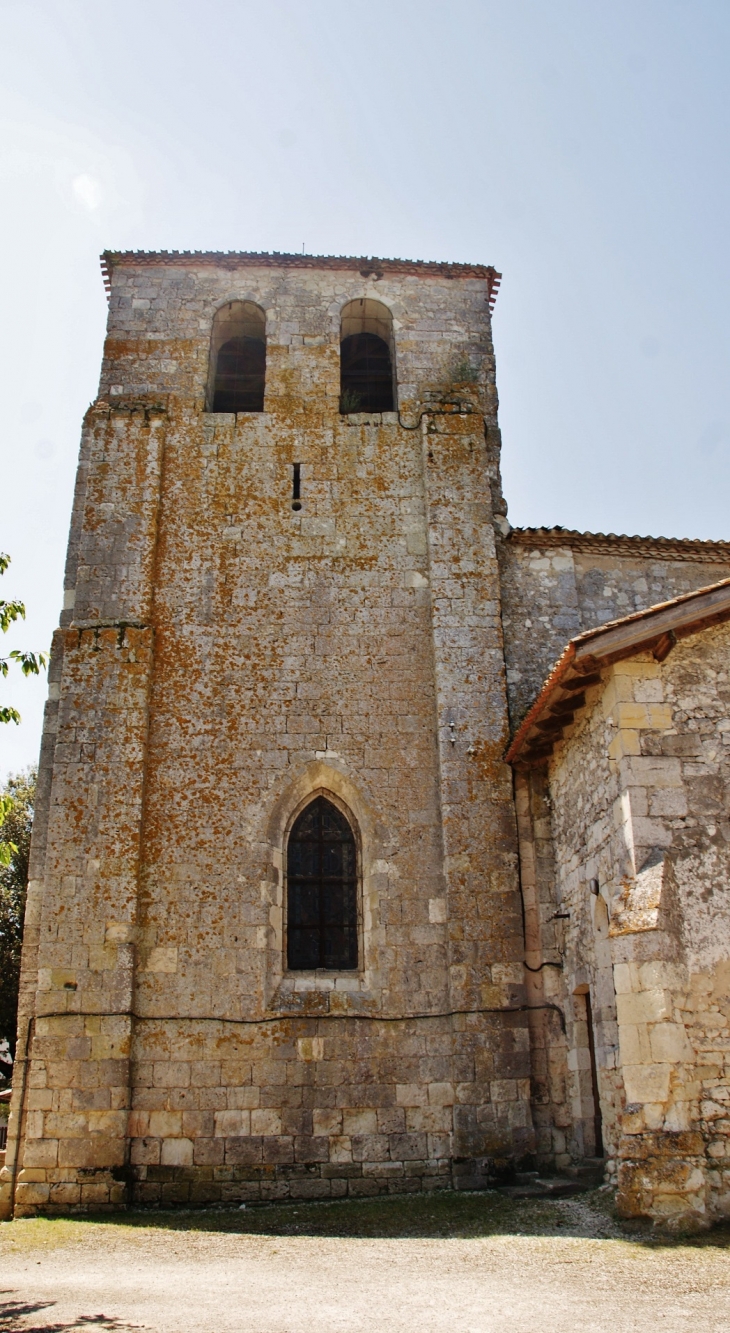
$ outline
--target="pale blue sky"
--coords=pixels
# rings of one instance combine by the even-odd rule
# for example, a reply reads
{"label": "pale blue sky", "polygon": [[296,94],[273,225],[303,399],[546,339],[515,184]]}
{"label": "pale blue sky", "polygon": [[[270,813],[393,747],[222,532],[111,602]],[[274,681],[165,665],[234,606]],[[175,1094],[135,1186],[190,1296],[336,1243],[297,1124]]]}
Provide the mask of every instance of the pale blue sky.
{"label": "pale blue sky", "polygon": [[[299,250],[492,263],[505,274],[494,318],[506,493],[513,524],[730,538],[730,389],[728,385],[728,156],[730,8],[726,0],[390,0],[348,6],[340,0],[255,0],[0,0],[2,375],[4,501],[0,546],[14,557],[2,591],[26,597],[29,620],[5,642],[44,647],[57,620],[81,415],[96,391],[106,309],[97,256],[102,248]],[[18,682],[1,693],[23,711],[22,726],[2,728],[0,774],[36,759],[45,682]]]}

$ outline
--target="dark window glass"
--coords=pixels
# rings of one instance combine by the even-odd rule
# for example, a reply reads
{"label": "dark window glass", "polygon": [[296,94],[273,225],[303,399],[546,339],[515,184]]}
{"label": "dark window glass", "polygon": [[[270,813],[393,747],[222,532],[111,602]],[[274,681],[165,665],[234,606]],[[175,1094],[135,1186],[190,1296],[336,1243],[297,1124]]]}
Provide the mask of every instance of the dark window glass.
{"label": "dark window glass", "polygon": [[341,343],[341,410],[345,412],[370,411],[377,412],[393,410],[393,378],[390,353],[387,343],[375,333],[361,332],[346,336]]}
{"label": "dark window glass", "polygon": [[290,834],[287,855],[287,967],[298,970],[322,968],[341,970],[357,968],[358,959],[357,932],[357,859],[354,835],[347,820],[331,802],[320,795],[297,818]]}
{"label": "dark window glass", "polygon": [[264,404],[266,346],[263,340],[248,336],[230,338],[220,347],[217,357],[213,404],[212,411],[217,412],[262,412]]}

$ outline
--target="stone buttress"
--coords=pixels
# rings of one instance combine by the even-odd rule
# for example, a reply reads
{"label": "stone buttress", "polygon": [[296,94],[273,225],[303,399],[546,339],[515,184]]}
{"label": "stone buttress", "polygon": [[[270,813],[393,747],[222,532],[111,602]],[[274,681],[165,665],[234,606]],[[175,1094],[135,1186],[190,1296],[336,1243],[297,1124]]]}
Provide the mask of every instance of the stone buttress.
{"label": "stone buttress", "polygon": [[140,858],[140,839],[153,639],[150,616],[161,459],[161,413],[140,408],[113,413],[103,405],[90,410],[85,425],[67,574],[75,591],[74,620],[55,633],[32,851],[21,986],[18,1055],[8,1159],[2,1183],[6,1209],[13,1186],[18,1210],[118,1202],[124,1198],[130,1087],[134,954]]}

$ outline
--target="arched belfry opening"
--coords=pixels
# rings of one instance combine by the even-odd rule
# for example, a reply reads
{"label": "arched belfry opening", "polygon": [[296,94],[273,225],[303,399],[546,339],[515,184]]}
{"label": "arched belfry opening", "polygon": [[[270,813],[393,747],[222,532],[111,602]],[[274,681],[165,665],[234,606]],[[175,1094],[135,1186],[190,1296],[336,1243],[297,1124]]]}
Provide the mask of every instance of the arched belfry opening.
{"label": "arched belfry opening", "polygon": [[343,309],[341,315],[341,388],[340,409],[343,414],[362,411],[380,412],[394,410],[394,365],[392,317],[387,307],[380,302],[369,298],[361,298],[349,302]]}
{"label": "arched belfry opening", "polygon": [[323,795],[319,795],[307,805],[294,822],[288,838],[286,862],[287,908],[287,965],[290,970],[352,970],[358,967],[358,864],[356,839],[353,828],[344,813]]}
{"label": "arched belfry opening", "polygon": [[264,311],[251,301],[232,301],[216,312],[212,327],[207,403],[208,410],[215,412],[262,412],[264,408],[266,357],[266,324]]}

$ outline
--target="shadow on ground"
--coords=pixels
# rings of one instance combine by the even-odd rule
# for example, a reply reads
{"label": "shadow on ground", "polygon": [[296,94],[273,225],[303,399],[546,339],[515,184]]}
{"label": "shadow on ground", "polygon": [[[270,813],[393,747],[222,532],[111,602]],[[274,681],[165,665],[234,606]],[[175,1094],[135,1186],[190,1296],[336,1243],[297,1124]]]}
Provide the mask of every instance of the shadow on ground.
{"label": "shadow on ground", "polygon": [[30,1324],[25,1321],[53,1308],[54,1302],[32,1302],[1,1299],[13,1293],[0,1290],[0,1330],[9,1333],[22,1330],[22,1333],[72,1333],[72,1330],[85,1330],[89,1333],[94,1329],[109,1330],[113,1333],[130,1333],[140,1327],[102,1314],[80,1317],[69,1322],[37,1323]]}
{"label": "shadow on ground", "polygon": [[93,1217],[75,1217],[74,1222],[91,1226],[100,1223],[113,1226],[173,1231],[288,1236],[371,1238],[474,1238],[498,1235],[543,1236],[567,1236],[594,1239],[624,1240],[656,1247],[687,1245],[730,1249],[730,1221],[701,1234],[666,1234],[644,1221],[628,1222],[617,1217],[611,1191],[598,1190],[564,1199],[514,1200],[493,1191],[381,1197],[374,1199],[287,1203],[193,1210],[143,1210]]}

